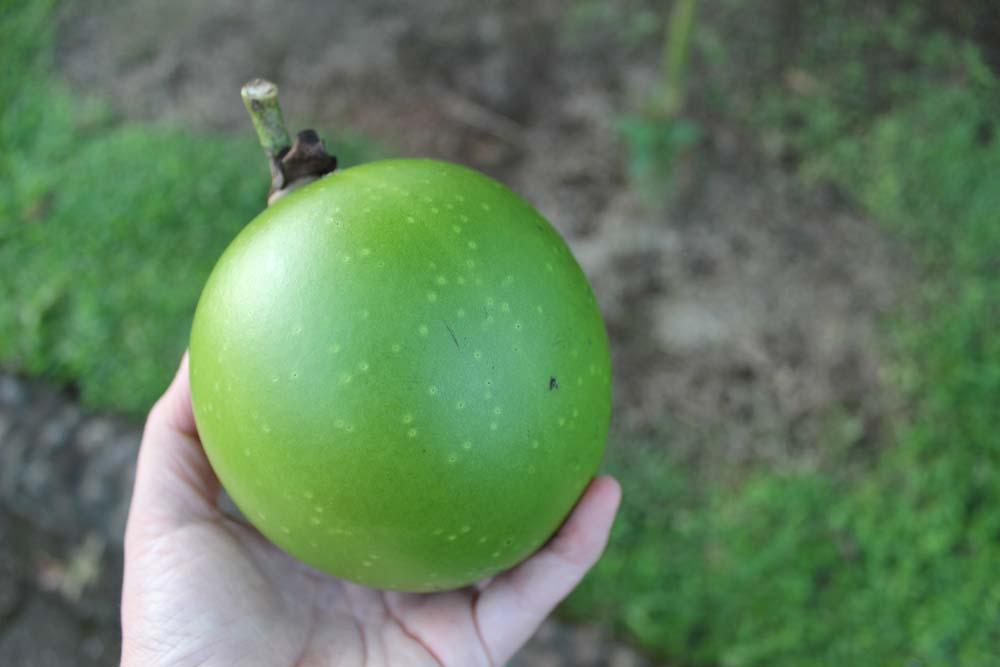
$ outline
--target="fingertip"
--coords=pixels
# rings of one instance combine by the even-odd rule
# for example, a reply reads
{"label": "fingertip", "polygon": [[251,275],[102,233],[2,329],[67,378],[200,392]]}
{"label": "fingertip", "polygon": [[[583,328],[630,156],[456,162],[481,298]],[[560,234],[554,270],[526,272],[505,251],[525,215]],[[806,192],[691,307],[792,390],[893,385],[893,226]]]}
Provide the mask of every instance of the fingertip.
{"label": "fingertip", "polygon": [[601,475],[594,479],[588,489],[588,493],[592,493],[600,497],[603,503],[616,510],[620,504],[623,492],[621,485],[616,478],[609,475]]}
{"label": "fingertip", "polygon": [[163,395],[157,402],[150,414],[150,420],[162,420],[167,427],[182,434],[189,436],[197,436],[197,430],[192,407],[189,371],[189,353],[185,351],[172,381]]}
{"label": "fingertip", "polygon": [[132,525],[132,515],[148,519],[153,516],[178,524],[215,515],[219,491],[219,482],[202,448],[193,415],[188,374],[188,357],[185,352],[172,382],[151,410],[145,426],[137,464],[130,519]]}

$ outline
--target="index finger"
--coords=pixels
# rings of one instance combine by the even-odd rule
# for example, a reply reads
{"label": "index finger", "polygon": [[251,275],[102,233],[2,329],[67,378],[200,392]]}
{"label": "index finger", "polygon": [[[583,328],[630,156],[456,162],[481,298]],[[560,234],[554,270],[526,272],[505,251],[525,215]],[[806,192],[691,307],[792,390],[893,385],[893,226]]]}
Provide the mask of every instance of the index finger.
{"label": "index finger", "polygon": [[570,593],[599,558],[606,545],[621,496],[621,487],[613,477],[602,476],[593,480],[570,516],[552,540],[531,558],[493,580],[480,593],[474,611],[481,638],[490,656],[496,664],[504,664],[534,632],[560,601]]}

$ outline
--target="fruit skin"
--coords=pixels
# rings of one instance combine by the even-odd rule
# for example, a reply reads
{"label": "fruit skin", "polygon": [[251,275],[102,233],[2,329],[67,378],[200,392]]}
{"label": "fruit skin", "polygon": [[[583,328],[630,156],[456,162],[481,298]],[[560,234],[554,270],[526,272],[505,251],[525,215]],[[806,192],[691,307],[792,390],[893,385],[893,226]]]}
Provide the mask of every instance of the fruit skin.
{"label": "fruit skin", "polygon": [[378,588],[426,592],[462,586],[512,566],[541,546],[560,525],[594,474],[602,455],[610,418],[611,378],[607,335],[588,282],[559,234],[523,199],[485,175],[447,162],[408,159],[376,162],[332,174],[284,198],[252,221],[225,251],[206,284],[195,315],[190,344],[192,399],[203,446],[223,485],[249,520],[282,549],[323,572]]}

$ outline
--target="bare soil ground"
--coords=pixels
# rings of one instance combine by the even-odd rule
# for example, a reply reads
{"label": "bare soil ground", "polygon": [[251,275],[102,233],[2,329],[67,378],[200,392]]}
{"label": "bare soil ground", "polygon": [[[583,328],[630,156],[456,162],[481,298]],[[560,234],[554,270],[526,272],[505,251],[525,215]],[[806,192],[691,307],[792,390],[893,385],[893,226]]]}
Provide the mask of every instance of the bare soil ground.
{"label": "bare soil ground", "polygon": [[[754,140],[703,110],[695,110],[710,139],[679,167],[676,191],[665,206],[652,206],[628,187],[622,147],[612,125],[617,114],[636,108],[655,78],[656,45],[632,46],[611,26],[592,26],[573,39],[573,1],[559,0],[495,2],[346,2],[250,0],[116,3],[92,0],[64,11],[58,65],[72,84],[110,100],[125,118],[183,123],[212,130],[251,132],[237,93],[242,82],[256,75],[278,81],[291,127],[351,128],[379,138],[397,154],[432,156],[462,162],[496,176],[532,201],[563,232],[595,287],[612,338],[615,375],[614,447],[642,438],[685,449],[708,473],[779,461],[823,466],[824,454],[818,443],[836,419],[854,423],[849,445],[863,453],[886,426],[891,400],[882,383],[879,319],[892,307],[904,283],[905,263],[883,239],[878,228],[831,193],[803,187],[787,172],[761,158]],[[101,532],[111,579],[117,574],[119,514]],[[529,664],[608,664],[617,649],[599,631],[593,653],[603,661],[552,662],[545,656]],[[21,615],[45,617],[52,593],[36,602],[20,603]],[[53,528],[54,535],[71,535],[77,550],[87,534]],[[20,507],[18,517],[46,515],[39,507]],[[106,664],[110,649],[95,650],[94,664]],[[104,627],[104,621],[82,620],[71,627]],[[109,466],[127,470],[134,443],[122,461]],[[621,664],[640,664],[637,657],[622,653]],[[0,625],[5,614],[0,590]]]}

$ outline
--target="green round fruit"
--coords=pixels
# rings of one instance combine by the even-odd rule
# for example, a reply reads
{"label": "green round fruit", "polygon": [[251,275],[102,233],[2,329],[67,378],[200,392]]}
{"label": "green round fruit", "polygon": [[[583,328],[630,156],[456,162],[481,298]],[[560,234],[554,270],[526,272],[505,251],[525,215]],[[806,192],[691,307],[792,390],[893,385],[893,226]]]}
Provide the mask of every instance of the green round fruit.
{"label": "green round fruit", "polygon": [[423,592],[458,587],[494,574],[526,558],[553,534],[580,496],[600,462],[610,418],[610,364],[606,333],[588,282],[559,234],[525,201],[487,176],[452,164],[428,160],[390,160],[338,171],[282,199],[251,222],[225,251],[206,284],[196,312],[190,346],[192,398],[203,447],[225,488],[250,521],[286,552],[332,575],[381,588]]}

